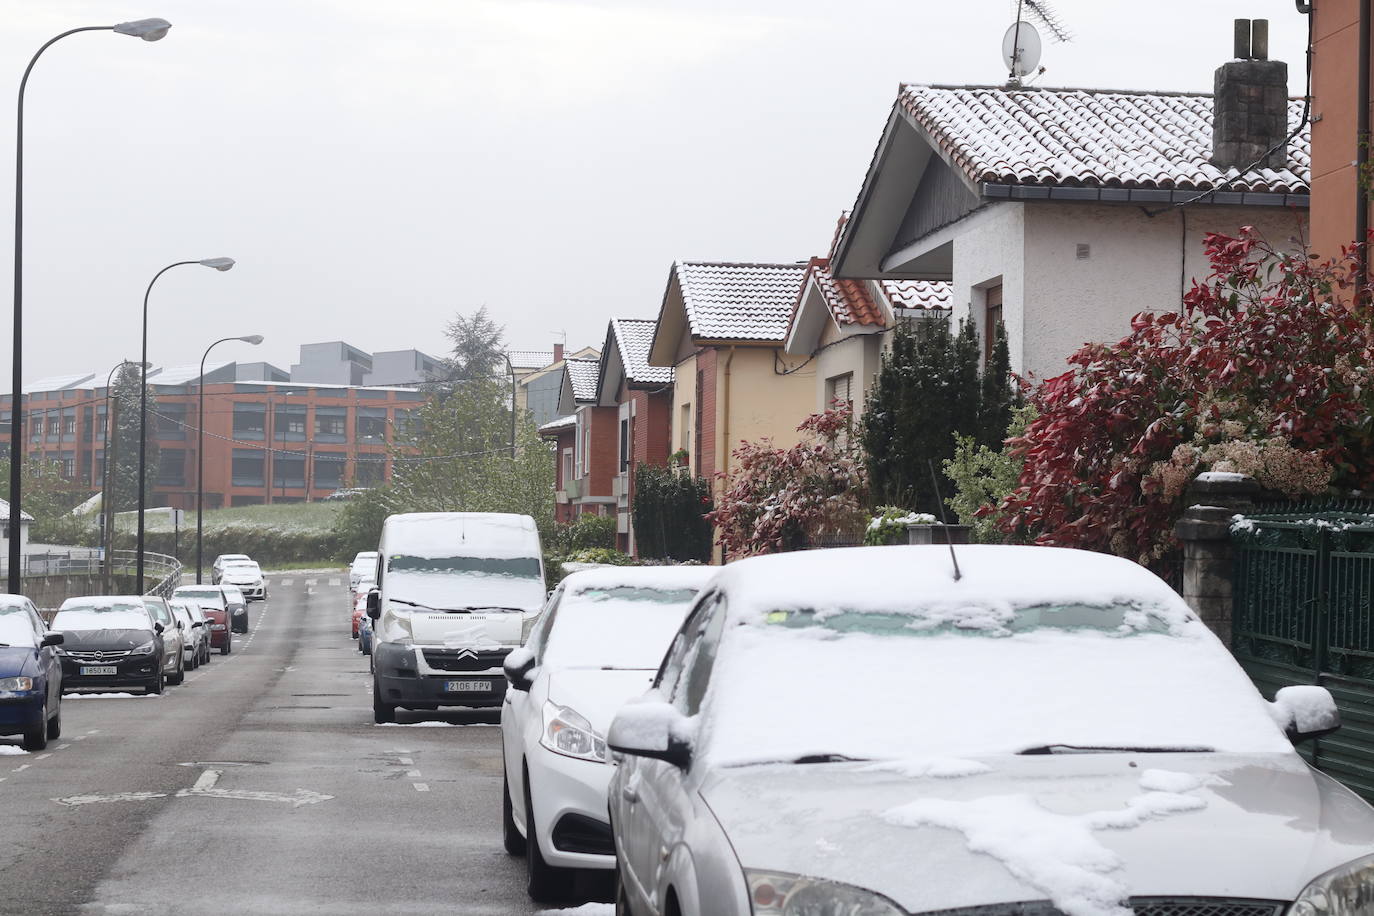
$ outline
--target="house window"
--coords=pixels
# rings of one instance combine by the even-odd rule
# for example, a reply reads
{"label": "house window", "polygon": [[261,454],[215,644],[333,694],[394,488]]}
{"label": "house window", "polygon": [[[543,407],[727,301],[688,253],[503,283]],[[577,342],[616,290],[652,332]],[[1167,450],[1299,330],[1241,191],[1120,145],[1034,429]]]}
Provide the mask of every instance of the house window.
{"label": "house window", "polygon": [[572,479],[574,462],[573,455],[573,449],[569,448],[565,448],[562,453],[562,473],[561,482],[566,489],[566,483]]}
{"label": "house window", "polygon": [[585,461],[585,441],[586,415],[580,411],[576,416],[575,422],[574,445],[574,479],[579,479],[583,476]]}
{"label": "house window", "polygon": [[990,358],[995,344],[997,327],[1003,320],[1003,285],[999,283],[986,289],[986,302],[984,326],[984,357],[985,361]]}
{"label": "house window", "polygon": [[680,411],[681,416],[680,423],[679,448],[690,456],[691,452],[691,441],[692,411],[690,402],[681,406]]}
{"label": "house window", "polygon": [[155,422],[156,436],[161,439],[183,440],[186,434],[187,405],[179,403],[157,405]]}
{"label": "house window", "polygon": [[60,418],[55,416],[49,416],[47,419],[47,436],[52,437],[59,436],[61,427],[60,422]]}
{"label": "house window", "polygon": [[233,408],[233,434],[235,439],[254,440],[263,440],[265,436],[266,410],[265,404],[242,403],[234,403]]}
{"label": "house window", "polygon": [[185,486],[185,449],[163,448],[159,451],[157,476],[156,481],[159,486]]}
{"label": "house window", "polygon": [[319,453],[314,455],[313,476],[313,484],[314,488],[337,489],[342,485],[345,456],[341,454]]}
{"label": "house window", "polygon": [[346,407],[317,407],[315,413],[315,440],[323,442],[343,442],[346,438]]}
{"label": "house window", "polygon": [[304,455],[287,455],[279,453],[273,457],[273,488],[300,488],[305,486],[305,474],[306,460]]}
{"label": "house window", "polygon": [[620,421],[619,462],[619,473],[626,473],[629,467],[630,455],[630,422],[629,418],[622,418]]}
{"label": "house window", "polygon": [[[231,478],[233,486],[263,486],[265,482],[264,469],[264,453],[257,449],[234,449],[232,454],[231,473]],[[236,497],[235,504],[240,504]]]}
{"label": "house window", "polygon": [[853,373],[845,373],[827,379],[825,384],[826,388],[826,402],[825,407],[829,409],[846,406],[852,406],[852,391]]}
{"label": "house window", "polygon": [[61,476],[66,479],[75,479],[76,471],[75,461],[74,457],[67,457],[65,452],[64,456],[61,460]]}
{"label": "house window", "polygon": [[305,440],[307,416],[307,409],[305,405],[276,405],[274,409],[273,424],[273,440],[298,442]]}
{"label": "house window", "polygon": [[76,432],[76,418],[73,414],[63,417],[63,436],[75,437]]}

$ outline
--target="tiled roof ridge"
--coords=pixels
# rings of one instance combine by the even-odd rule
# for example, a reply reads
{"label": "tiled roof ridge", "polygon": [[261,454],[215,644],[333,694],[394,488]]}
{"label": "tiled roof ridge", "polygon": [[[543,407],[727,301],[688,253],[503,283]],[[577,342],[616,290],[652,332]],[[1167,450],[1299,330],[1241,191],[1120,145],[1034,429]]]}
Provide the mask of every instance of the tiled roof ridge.
{"label": "tiled roof ridge", "polygon": [[[1094,87],[1048,86],[1029,86],[1009,87],[1005,85],[985,84],[957,84],[901,82],[898,91],[904,93],[911,89],[933,89],[945,91],[995,91],[1007,94],[1026,93],[1081,93],[1149,97],[1214,98],[1214,92],[1171,90],[1128,89]],[[1301,95],[1288,95],[1288,101],[1303,101],[1305,97]]]}
{"label": "tiled roof ridge", "polygon": [[681,259],[675,262],[675,266],[722,267],[757,268],[798,269],[806,266],[807,261],[780,262],[723,261],[709,261]]}

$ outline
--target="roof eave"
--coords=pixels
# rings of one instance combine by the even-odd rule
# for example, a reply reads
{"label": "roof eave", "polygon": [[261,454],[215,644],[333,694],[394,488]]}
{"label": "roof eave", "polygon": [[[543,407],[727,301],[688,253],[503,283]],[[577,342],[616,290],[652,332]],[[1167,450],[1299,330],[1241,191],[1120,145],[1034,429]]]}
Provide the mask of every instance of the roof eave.
{"label": "roof eave", "polygon": [[981,185],[979,191],[984,198],[992,200],[1051,200],[1129,204],[1150,203],[1180,204],[1193,202],[1204,204],[1285,207],[1296,206],[1306,208],[1310,206],[1310,193],[1245,191],[1217,191],[1213,192],[1193,190],[1049,185],[1028,185],[988,182]]}

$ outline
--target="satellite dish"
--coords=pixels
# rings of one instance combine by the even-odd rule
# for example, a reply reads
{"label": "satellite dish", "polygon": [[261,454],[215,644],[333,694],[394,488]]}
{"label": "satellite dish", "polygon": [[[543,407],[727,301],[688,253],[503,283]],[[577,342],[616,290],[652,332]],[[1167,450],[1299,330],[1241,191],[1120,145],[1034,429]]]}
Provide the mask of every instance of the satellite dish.
{"label": "satellite dish", "polygon": [[1039,64],[1042,48],[1041,40],[1037,30],[1029,22],[1019,21],[1010,26],[1004,36],[1002,47],[1003,60],[1012,79],[1017,80],[1033,72]]}

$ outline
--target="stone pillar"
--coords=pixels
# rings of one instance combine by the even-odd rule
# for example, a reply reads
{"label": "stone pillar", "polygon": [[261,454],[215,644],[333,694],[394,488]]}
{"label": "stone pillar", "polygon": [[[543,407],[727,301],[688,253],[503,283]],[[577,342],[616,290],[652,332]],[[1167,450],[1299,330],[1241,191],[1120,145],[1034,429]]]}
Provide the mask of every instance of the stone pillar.
{"label": "stone pillar", "polygon": [[1184,557],[1182,598],[1229,648],[1232,635],[1232,592],[1233,560],[1230,529],[1232,516],[1252,511],[1259,486],[1254,479],[1246,475],[1205,472],[1192,482],[1185,493],[1185,501],[1189,506],[1176,524],[1175,533],[1182,544]]}

